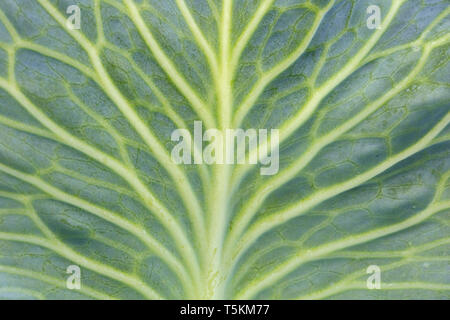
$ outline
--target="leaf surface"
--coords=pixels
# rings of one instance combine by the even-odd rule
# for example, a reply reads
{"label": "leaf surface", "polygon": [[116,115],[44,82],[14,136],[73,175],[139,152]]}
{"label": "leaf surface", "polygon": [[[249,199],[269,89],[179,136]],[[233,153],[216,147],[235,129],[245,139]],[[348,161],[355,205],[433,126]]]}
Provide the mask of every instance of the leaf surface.
{"label": "leaf surface", "polygon": [[[369,0],[76,0],[81,12],[80,30],[69,29],[67,8],[75,3],[67,0],[1,0],[0,5],[0,299],[450,299],[449,255],[450,251],[450,77],[450,8],[448,0],[377,0],[381,15],[381,28],[367,27]],[[194,134],[194,121],[201,121],[205,129],[279,129],[279,171],[273,175],[260,175],[261,164],[176,165],[170,155],[177,142],[171,140],[172,131],[183,128]],[[73,264],[81,268],[81,289],[71,291],[66,286],[67,268]],[[366,282],[370,265],[381,269],[381,289],[369,290]],[[202,150],[195,145],[193,152],[201,155]],[[249,148],[249,158],[259,150]]]}

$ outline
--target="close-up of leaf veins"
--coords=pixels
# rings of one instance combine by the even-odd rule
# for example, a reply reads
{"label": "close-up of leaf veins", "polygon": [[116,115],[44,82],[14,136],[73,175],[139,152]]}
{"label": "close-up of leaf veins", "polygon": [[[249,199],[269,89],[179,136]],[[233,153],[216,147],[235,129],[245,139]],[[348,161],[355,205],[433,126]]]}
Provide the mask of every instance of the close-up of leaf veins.
{"label": "close-up of leaf veins", "polygon": [[450,0],[0,0],[0,300],[166,299],[173,300],[300,300],[309,299],[370,300],[450,300]]}

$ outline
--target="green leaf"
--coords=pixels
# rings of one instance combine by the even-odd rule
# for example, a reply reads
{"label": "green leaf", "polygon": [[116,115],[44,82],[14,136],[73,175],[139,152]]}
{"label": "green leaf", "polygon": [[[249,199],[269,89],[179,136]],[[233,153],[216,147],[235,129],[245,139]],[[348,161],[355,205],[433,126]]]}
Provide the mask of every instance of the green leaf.
{"label": "green leaf", "polygon": [[[450,299],[450,211],[450,9],[448,0],[376,0],[382,24],[377,27],[373,0],[1,0],[0,5],[0,298],[9,299],[320,299]],[[278,129],[279,144],[273,138],[253,149],[248,142],[248,158],[266,147],[279,147],[279,170],[274,175],[261,175],[262,164],[176,164],[170,155],[177,143],[170,138],[175,129],[186,129],[194,135],[194,121],[200,121],[205,129]],[[74,277],[73,266],[79,266],[81,287],[69,289]],[[370,288],[374,270],[380,274],[380,287]],[[76,28],[77,11],[69,6],[79,7],[80,29]],[[195,144],[193,154],[199,156],[203,151]]]}

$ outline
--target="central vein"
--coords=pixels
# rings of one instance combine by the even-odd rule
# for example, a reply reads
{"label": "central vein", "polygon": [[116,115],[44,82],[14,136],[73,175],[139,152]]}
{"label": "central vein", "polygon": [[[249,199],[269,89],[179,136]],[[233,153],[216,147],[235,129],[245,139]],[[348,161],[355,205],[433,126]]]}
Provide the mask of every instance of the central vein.
{"label": "central vein", "polygon": [[[228,191],[231,169],[231,165],[223,164],[216,164],[213,169],[212,183],[214,190],[210,199],[208,199],[209,209],[209,228],[208,258],[205,262],[207,269],[206,285],[204,294],[206,298],[220,299],[224,297],[224,288],[226,276],[221,273],[222,259],[222,253],[224,233],[227,228],[227,218],[229,210],[229,198]],[[217,95],[218,121],[219,129],[225,135],[225,130],[230,128],[232,107],[232,75],[230,71],[230,44],[232,5],[232,0],[224,0],[222,10],[222,14],[220,24],[220,38],[219,72],[216,84]]]}

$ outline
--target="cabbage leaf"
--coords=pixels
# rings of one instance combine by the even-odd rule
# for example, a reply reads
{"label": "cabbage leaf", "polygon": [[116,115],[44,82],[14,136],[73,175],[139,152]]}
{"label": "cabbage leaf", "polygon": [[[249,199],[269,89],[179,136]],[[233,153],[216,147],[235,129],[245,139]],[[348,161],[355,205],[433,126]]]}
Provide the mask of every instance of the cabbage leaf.
{"label": "cabbage leaf", "polygon": [[[7,299],[450,299],[450,33],[450,2],[446,0],[1,0],[0,5],[0,298]],[[172,131],[183,128],[193,133],[195,120],[222,132],[229,128],[279,129],[279,171],[273,175],[260,175],[261,164],[175,164],[170,155],[177,142],[171,140]],[[79,266],[81,288],[68,288],[71,266]],[[379,270],[380,287],[368,288],[371,270]],[[268,144],[246,150],[251,155]],[[195,144],[194,155],[203,151]]]}

